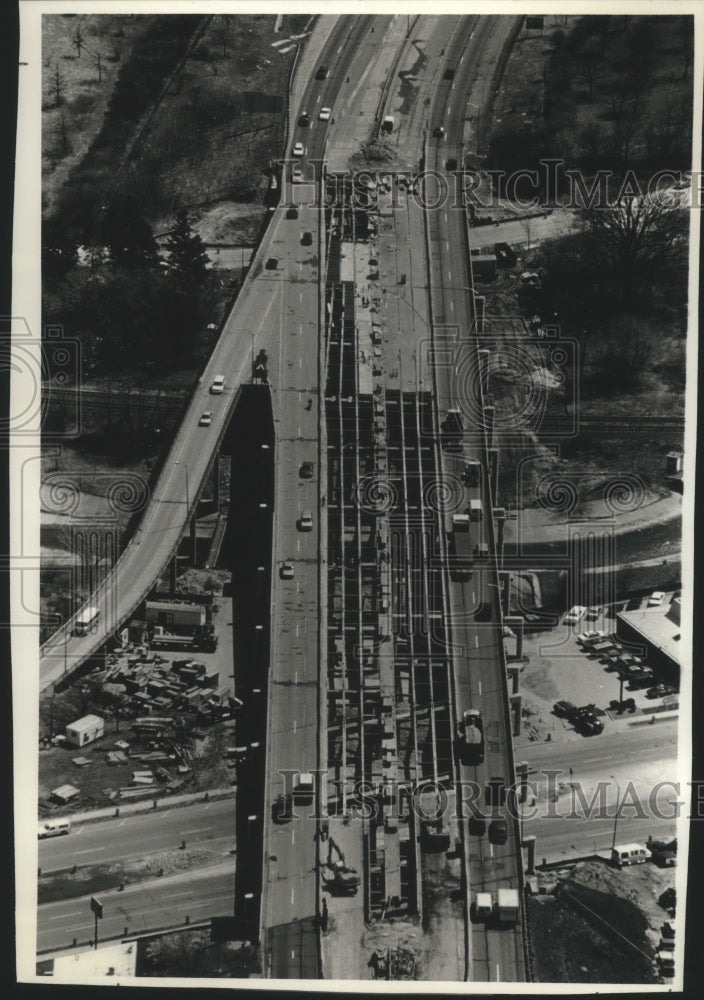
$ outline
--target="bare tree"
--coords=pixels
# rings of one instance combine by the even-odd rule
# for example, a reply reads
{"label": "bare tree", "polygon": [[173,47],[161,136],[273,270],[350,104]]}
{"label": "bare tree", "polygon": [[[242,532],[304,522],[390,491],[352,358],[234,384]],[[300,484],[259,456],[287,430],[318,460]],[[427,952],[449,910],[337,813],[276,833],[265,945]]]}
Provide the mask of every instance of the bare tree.
{"label": "bare tree", "polygon": [[54,97],[55,106],[58,107],[62,105],[63,101],[64,78],[62,73],[58,64],[55,64],[54,73],[51,79],[51,91]]}
{"label": "bare tree", "polygon": [[102,57],[100,52],[97,52],[95,58],[95,66],[98,72],[98,82],[101,83],[102,81]]}
{"label": "bare tree", "polygon": [[76,26],[73,36],[72,42],[74,47],[76,48],[78,58],[80,58],[82,49],[84,46],[84,41],[80,21]]}

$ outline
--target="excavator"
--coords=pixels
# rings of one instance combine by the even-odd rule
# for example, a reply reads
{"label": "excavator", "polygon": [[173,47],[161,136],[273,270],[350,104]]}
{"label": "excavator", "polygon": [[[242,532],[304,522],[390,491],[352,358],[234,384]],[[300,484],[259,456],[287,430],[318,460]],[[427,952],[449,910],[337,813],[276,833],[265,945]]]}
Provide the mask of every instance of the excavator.
{"label": "excavator", "polygon": [[[360,876],[356,869],[348,867],[345,863],[344,855],[342,851],[333,839],[328,837],[328,856],[326,866],[331,876],[325,878],[326,883],[325,887],[335,895],[356,895],[360,884]],[[332,854],[338,855],[335,859]]]}

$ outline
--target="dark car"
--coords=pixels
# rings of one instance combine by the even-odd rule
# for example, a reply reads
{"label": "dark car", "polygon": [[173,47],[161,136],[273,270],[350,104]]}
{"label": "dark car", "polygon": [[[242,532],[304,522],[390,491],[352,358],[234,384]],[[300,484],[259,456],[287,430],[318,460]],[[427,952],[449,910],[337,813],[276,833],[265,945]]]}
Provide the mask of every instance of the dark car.
{"label": "dark car", "polygon": [[310,115],[305,111],[301,113],[298,122],[299,126],[304,127],[308,127],[310,123]]}
{"label": "dark car", "polygon": [[486,830],[486,820],[482,815],[473,814],[469,817],[468,824],[468,830],[471,836],[483,836]]}
{"label": "dark car", "polygon": [[303,233],[301,240],[301,244],[304,246],[308,246],[312,245],[313,240],[311,232],[307,231]]}
{"label": "dark car", "polygon": [[453,171],[457,170],[458,162],[455,157],[450,157],[446,162],[446,169],[449,171]]}
{"label": "dark car", "polygon": [[569,719],[575,713],[575,706],[569,701],[562,700],[555,703],[553,707],[553,714],[560,718],[565,718]]}
{"label": "dark car", "polygon": [[298,210],[295,205],[291,205],[288,209],[286,215],[286,219],[298,219]]}
{"label": "dark car", "polygon": [[449,80],[454,79],[455,73],[454,68],[449,68],[445,70],[444,79]]}
{"label": "dark car", "polygon": [[267,261],[266,268],[270,270],[275,270],[278,268],[279,258],[277,257],[270,257]]}
{"label": "dark car", "polygon": [[282,794],[277,797],[272,806],[272,819],[274,823],[286,823],[292,821],[293,815],[291,796],[286,796]]}
{"label": "dark car", "polygon": [[444,138],[445,132],[445,128],[442,126],[436,126],[433,131],[433,136],[436,138]]}
{"label": "dark car", "polygon": [[321,65],[318,69],[315,76],[316,79],[321,80],[326,79],[329,75],[329,68],[325,65]]}
{"label": "dark car", "polygon": [[498,845],[506,844],[508,837],[508,828],[506,819],[502,818],[498,818],[491,821],[488,834],[490,843]]}
{"label": "dark car", "polygon": [[315,467],[313,461],[306,461],[301,464],[299,471],[300,477],[307,479],[313,478],[315,470]]}
{"label": "dark car", "polygon": [[485,789],[485,801],[488,806],[504,806],[506,799],[506,791],[504,779],[499,777],[491,777],[487,783]]}

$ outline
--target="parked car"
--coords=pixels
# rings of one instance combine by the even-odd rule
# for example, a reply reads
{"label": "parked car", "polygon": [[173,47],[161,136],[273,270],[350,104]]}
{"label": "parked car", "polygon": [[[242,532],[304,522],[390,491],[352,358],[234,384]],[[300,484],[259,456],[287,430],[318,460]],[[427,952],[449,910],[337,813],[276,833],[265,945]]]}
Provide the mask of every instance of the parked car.
{"label": "parked car", "polygon": [[646,691],[646,698],[653,699],[663,697],[676,693],[676,688],[665,683],[658,683]]}
{"label": "parked car", "polygon": [[599,615],[600,611],[600,607],[592,607],[587,610],[586,619],[592,621],[597,619]]}
{"label": "parked car", "polygon": [[659,591],[655,591],[649,596],[647,607],[658,607],[662,605],[666,596],[664,592]]}
{"label": "parked car", "polygon": [[565,718],[569,719],[575,711],[575,707],[570,701],[560,700],[553,705],[553,714],[560,718]]}
{"label": "parked car", "polygon": [[605,637],[605,633],[601,630],[592,630],[590,631],[586,631],[580,634],[576,638],[576,642],[583,644],[589,644]]}
{"label": "parked car", "polygon": [[201,416],[199,420],[199,426],[210,426],[212,422],[212,411],[205,411]]}
{"label": "parked car", "polygon": [[587,610],[587,608],[583,606],[573,606],[564,618],[564,624],[576,624],[580,622],[584,616]]}

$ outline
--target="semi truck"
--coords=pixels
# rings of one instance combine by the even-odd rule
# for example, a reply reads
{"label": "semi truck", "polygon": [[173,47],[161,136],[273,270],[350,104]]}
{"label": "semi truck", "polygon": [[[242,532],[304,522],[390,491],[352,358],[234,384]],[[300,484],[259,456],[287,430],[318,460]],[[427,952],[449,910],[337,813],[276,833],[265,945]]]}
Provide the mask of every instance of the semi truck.
{"label": "semi truck", "polygon": [[470,531],[470,518],[468,514],[455,514],[452,518],[452,528],[453,554],[454,558],[451,563],[450,570],[452,579],[463,581],[470,579],[472,574],[473,558]]}
{"label": "semi truck", "polygon": [[481,521],[483,518],[483,514],[482,501],[479,499],[471,499],[469,506],[469,516],[471,521]]}
{"label": "semi truck", "polygon": [[168,632],[163,626],[155,626],[151,636],[150,645],[153,650],[197,650],[207,652],[213,652],[217,646],[217,637],[205,629],[199,629],[192,635],[181,635]]}
{"label": "semi truck", "polygon": [[294,799],[299,803],[307,805],[313,803],[315,786],[314,777],[313,773],[301,773],[299,776],[293,791]]}
{"label": "semi truck", "polygon": [[519,916],[519,894],[517,889],[499,889],[497,892],[497,897],[494,909],[494,916],[498,925],[503,926],[516,926]]}

